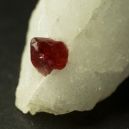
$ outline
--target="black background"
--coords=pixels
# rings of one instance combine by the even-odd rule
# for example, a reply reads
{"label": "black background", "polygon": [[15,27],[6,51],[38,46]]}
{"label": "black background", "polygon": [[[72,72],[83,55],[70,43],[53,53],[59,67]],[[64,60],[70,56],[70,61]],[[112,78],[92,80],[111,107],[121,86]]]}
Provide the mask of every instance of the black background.
{"label": "black background", "polygon": [[15,91],[18,80],[20,65],[20,61],[23,48],[24,47],[26,31],[27,31],[28,20],[32,10],[37,2],[36,0],[0,0],[0,129],[129,129],[129,79],[123,82],[116,92],[110,97],[101,103],[100,103],[90,112],[74,112],[66,115],[56,116],[45,113],[40,113],[35,116],[27,115],[22,114],[14,105],[15,97]]}

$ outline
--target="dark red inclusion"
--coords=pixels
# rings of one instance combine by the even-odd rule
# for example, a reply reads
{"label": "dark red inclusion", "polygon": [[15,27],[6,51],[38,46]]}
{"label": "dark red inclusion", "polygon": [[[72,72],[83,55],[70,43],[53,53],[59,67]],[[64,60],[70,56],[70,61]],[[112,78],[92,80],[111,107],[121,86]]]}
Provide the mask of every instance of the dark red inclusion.
{"label": "dark red inclusion", "polygon": [[37,68],[37,70],[45,76],[50,73],[51,73],[52,70],[55,69],[61,70],[62,69],[66,66],[68,59],[68,50],[65,44],[61,41],[56,41],[52,39],[47,38],[43,38],[37,37],[31,40],[31,61],[33,65]]}

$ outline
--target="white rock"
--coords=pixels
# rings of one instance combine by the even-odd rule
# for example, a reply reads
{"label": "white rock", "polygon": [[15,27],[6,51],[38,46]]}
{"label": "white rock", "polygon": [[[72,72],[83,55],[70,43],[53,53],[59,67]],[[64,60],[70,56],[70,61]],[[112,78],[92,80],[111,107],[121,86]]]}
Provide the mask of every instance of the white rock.
{"label": "white rock", "polygon": [[[25,113],[29,112],[32,114],[39,112],[47,112],[55,114],[62,114],[77,110],[79,111],[90,110],[100,101],[107,97],[114,92],[117,87],[129,74],[129,6],[129,0],[40,0],[37,6],[32,15],[29,28],[26,45],[22,60],[21,68],[21,72],[17,89],[16,94],[16,105],[19,109]],[[30,39],[37,36],[40,37],[48,37],[54,39],[63,41],[67,44],[69,51],[69,61],[66,67],[62,71],[54,70],[51,74],[44,78],[32,65],[30,61]]]}

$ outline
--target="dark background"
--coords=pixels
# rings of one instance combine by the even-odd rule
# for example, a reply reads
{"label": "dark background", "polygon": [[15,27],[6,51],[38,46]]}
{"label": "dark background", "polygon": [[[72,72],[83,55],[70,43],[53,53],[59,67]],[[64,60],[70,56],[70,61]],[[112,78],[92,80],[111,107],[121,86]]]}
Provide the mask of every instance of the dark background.
{"label": "dark background", "polygon": [[56,116],[45,113],[40,113],[35,116],[27,115],[22,114],[14,105],[15,97],[15,91],[18,81],[20,65],[20,60],[25,41],[25,37],[27,29],[28,21],[31,12],[35,5],[37,1],[35,0],[0,0],[0,129],[129,129],[129,86],[128,88],[129,83],[129,79],[123,82],[116,92],[110,97],[101,103],[100,103],[90,112],[74,112],[66,115]]}

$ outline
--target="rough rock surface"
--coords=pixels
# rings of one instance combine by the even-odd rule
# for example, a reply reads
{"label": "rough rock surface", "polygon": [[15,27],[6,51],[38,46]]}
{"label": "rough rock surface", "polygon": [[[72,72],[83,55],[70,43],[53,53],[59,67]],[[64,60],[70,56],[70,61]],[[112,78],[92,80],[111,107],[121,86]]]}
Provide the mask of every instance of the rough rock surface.
{"label": "rough rock surface", "polygon": [[[27,37],[27,41],[23,55],[22,60],[21,68],[21,72],[17,89],[16,94],[16,105],[19,109],[25,113],[29,112],[34,115],[37,112],[47,112],[55,114],[62,114],[70,112],[76,110],[82,111],[87,110],[91,110],[96,104],[98,102],[104,99],[114,92],[118,86],[129,74],[129,6],[129,0],[40,0],[38,4],[31,17],[30,22],[29,29]],[[35,69],[30,61],[30,39],[37,36],[40,37],[48,37],[53,39],[58,40],[64,41],[67,45],[69,50],[69,61],[66,67],[62,71],[55,70],[49,75],[46,77],[44,77],[39,73]]]}

